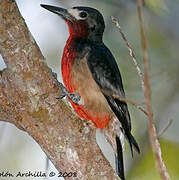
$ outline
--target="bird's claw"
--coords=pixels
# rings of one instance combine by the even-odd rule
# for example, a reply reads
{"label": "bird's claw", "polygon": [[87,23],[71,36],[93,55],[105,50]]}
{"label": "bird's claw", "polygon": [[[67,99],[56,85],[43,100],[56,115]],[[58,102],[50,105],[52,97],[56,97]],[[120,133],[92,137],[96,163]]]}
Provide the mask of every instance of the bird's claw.
{"label": "bird's claw", "polygon": [[79,105],[80,99],[80,98],[79,94],[75,93],[77,94],[69,94],[69,96],[68,97],[73,101],[71,102],[75,102],[74,103]]}
{"label": "bird's claw", "polygon": [[80,98],[79,94],[75,93],[77,94],[72,94],[65,88],[63,84],[59,82],[59,89],[61,93],[61,94],[59,98],[60,99],[61,99],[67,96],[68,98],[72,100],[72,102],[79,105],[80,99]]}
{"label": "bird's claw", "polygon": [[65,95],[61,95],[57,97],[55,98],[57,99],[62,99],[66,96]]}
{"label": "bird's claw", "polygon": [[53,72],[51,72],[53,77],[57,80],[57,73]]}

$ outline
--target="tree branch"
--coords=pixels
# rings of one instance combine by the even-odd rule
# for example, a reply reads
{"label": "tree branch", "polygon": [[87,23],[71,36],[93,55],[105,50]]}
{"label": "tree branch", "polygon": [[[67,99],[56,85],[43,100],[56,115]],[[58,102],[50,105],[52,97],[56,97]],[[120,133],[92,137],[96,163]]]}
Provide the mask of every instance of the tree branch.
{"label": "tree branch", "polygon": [[0,119],[13,123],[19,128],[25,131],[34,138],[56,167],[61,172],[76,172],[78,176],[74,179],[119,179],[107,160],[104,157],[96,142],[95,128],[92,126],[88,129],[85,121],[80,119],[73,113],[71,108],[62,101],[55,98],[55,97],[59,96],[58,83],[53,78],[51,71],[44,62],[44,58],[41,53],[36,43],[28,30],[23,18],[22,18],[14,1],[2,0],[0,2],[0,52],[7,66],[0,78]]}
{"label": "tree branch", "polygon": [[148,116],[148,128],[150,140],[152,147],[152,149],[155,155],[156,161],[157,169],[160,175],[161,179],[165,180],[169,180],[170,178],[168,173],[164,162],[162,158],[162,155],[159,141],[157,136],[156,129],[153,122],[153,115],[151,103],[151,90],[149,78],[149,73],[150,69],[149,64],[147,49],[147,42],[144,27],[142,16],[142,0],[138,0],[137,2],[138,6],[138,13],[140,28],[141,33],[141,37],[143,52],[144,70],[144,86],[145,84],[144,92],[146,108]]}

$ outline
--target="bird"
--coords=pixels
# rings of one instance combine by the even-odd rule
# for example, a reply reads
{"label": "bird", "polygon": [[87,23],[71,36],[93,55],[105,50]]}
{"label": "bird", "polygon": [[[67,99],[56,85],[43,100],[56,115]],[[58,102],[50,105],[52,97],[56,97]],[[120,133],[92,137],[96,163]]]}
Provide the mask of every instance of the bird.
{"label": "bird", "polygon": [[123,156],[123,147],[121,141],[120,134],[117,132],[120,131],[128,141],[132,156],[133,156],[133,147],[139,154],[140,152],[139,146],[131,133],[131,121],[127,103],[115,97],[117,96],[125,98],[125,94],[121,74],[115,59],[111,52],[103,41],[103,35],[105,28],[105,24],[103,16],[97,9],[90,7],[77,6],[69,9],[49,5],[41,4],[42,7],[58,15],[67,23],[69,31],[69,36],[64,49],[61,64],[61,69],[64,86],[61,84],[62,97],[67,96],[72,106],[80,118],[91,121],[97,129],[107,129],[112,120],[117,119],[117,124],[113,132],[115,135],[114,139],[115,145],[112,146],[115,151],[116,159],[116,168],[118,176],[123,180],[125,180]]}

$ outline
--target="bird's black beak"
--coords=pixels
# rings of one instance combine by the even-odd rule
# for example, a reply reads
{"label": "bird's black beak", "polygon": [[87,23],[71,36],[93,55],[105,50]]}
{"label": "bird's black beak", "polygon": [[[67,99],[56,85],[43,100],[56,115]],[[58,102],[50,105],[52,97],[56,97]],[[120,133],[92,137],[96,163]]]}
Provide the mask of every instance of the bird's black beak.
{"label": "bird's black beak", "polygon": [[42,7],[54,13],[59,15],[66,20],[72,21],[74,18],[68,11],[69,10],[60,7],[56,7],[54,6],[41,4]]}

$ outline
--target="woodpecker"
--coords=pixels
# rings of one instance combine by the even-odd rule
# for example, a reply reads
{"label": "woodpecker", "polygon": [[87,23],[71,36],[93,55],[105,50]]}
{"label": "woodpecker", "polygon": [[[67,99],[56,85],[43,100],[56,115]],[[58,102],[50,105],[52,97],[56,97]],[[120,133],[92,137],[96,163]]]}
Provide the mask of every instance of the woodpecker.
{"label": "woodpecker", "polygon": [[[103,16],[98,10],[90,7],[74,7],[70,9],[64,9],[64,8],[41,4],[42,7],[58,15],[64,19],[68,26],[69,30],[69,37],[65,46],[61,63],[62,76],[65,87],[61,86],[62,96],[68,96],[69,100],[75,111],[81,118],[92,121],[96,128],[103,129],[107,128],[111,122],[116,118],[119,123],[119,127],[115,127],[124,134],[129,143],[132,155],[133,157],[133,146],[138,153],[141,153],[138,145],[131,133],[131,120],[126,102],[117,99],[115,95],[122,97],[126,97],[125,96],[121,75],[115,59],[110,51],[103,42],[103,34],[105,27]],[[120,137],[116,130],[114,139],[116,148],[113,148],[117,157],[117,172],[119,177],[123,180],[125,180],[123,160],[123,151]]]}

